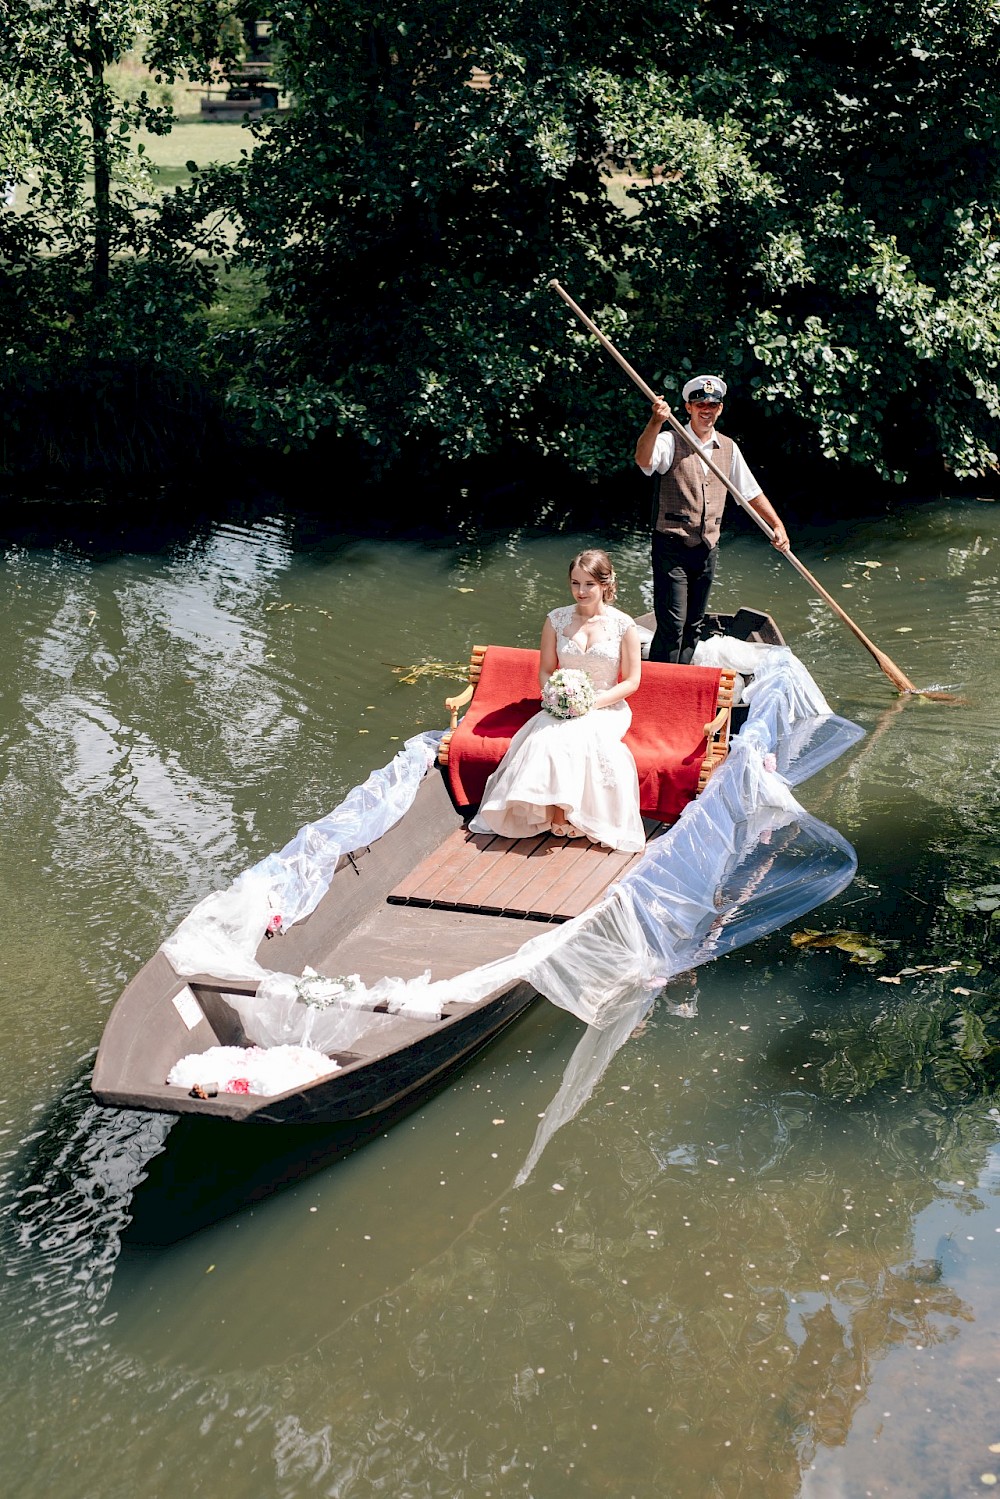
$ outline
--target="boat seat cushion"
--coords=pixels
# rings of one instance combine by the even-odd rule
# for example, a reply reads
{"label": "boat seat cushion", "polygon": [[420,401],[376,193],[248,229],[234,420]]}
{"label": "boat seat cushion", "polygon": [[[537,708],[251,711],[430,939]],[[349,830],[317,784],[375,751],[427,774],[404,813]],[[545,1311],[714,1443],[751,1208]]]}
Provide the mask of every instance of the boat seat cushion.
{"label": "boat seat cushion", "polygon": [[671,824],[698,792],[699,780],[708,747],[704,728],[717,714],[721,675],[720,669],[643,661],[640,686],[629,700],[633,721],[624,741],[634,756],[638,770],[641,815]]}
{"label": "boat seat cushion", "polygon": [[540,710],[539,651],[490,645],[486,651],[477,685],[469,707],[452,735],[449,749],[447,771],[451,791],[457,807],[477,807],[482,799],[487,779],[499,764],[517,730]]}
{"label": "boat seat cushion", "polygon": [[[637,763],[642,815],[663,822],[673,822],[686,804],[695,797],[707,747],[704,727],[716,714],[721,673],[718,669],[643,662],[641,686],[629,700],[634,720],[625,740]],[[446,774],[457,807],[478,807],[489,775],[496,769],[517,730],[540,709],[538,650],[490,646],[486,652],[470,707],[451,737]]]}

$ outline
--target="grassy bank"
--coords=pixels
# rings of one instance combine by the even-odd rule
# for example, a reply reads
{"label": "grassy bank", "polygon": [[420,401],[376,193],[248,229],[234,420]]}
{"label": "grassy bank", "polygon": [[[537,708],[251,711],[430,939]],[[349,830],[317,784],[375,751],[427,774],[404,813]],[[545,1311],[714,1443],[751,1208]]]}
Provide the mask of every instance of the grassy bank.
{"label": "grassy bank", "polygon": [[194,161],[200,169],[216,164],[231,164],[252,153],[256,142],[253,134],[242,121],[203,120],[196,115],[181,118],[168,135],[154,135],[143,131],[138,138],[144,146],[144,154],[151,165],[156,186],[163,191],[188,184],[192,179],[186,163]]}

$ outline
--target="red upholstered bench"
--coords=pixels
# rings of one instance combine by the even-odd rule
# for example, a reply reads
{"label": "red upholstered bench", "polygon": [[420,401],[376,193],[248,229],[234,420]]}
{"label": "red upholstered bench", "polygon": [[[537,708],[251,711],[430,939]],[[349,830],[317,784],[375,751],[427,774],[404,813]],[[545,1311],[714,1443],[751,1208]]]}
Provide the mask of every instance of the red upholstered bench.
{"label": "red upholstered bench", "polygon": [[[634,720],[625,741],[637,764],[642,815],[663,822],[673,822],[728,753],[729,712],[733,695],[733,673],[717,669],[643,662],[641,686],[629,700]],[[445,701],[452,714],[452,729],[445,735],[439,755],[456,805],[461,808],[479,806],[488,777],[500,762],[517,730],[540,709],[538,650],[477,645],[470,660],[470,685],[462,695]],[[468,702],[468,711],[458,724],[458,710]]]}

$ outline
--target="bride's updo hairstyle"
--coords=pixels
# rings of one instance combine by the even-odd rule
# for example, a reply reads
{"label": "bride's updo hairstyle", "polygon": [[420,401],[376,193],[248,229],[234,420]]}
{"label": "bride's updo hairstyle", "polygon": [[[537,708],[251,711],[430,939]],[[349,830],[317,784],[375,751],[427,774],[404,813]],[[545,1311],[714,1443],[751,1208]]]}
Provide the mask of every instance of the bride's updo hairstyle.
{"label": "bride's updo hairstyle", "polygon": [[568,572],[569,578],[577,567],[582,569],[601,585],[604,603],[613,603],[617,595],[617,578],[608,554],[603,549],[588,549],[581,552],[571,561]]}

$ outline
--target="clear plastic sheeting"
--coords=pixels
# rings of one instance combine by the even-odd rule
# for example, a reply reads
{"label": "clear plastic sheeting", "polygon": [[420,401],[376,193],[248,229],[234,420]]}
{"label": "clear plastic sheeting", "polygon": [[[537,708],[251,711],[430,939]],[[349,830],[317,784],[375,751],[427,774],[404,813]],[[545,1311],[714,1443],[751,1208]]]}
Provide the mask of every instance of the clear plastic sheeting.
{"label": "clear plastic sheeting", "polygon": [[[440,1019],[440,1000],[431,994],[430,972],[409,981],[390,977],[368,988],[353,975],[339,980],[325,978],[307,967],[300,979],[288,974],[267,972],[253,995],[226,992],[225,999],[239,1015],[245,1032],[261,1046],[301,1045],[329,1054],[350,1050],[357,1039],[393,1027],[396,1014],[419,1020]],[[387,1003],[387,1012],[375,1012],[376,1004]]]}
{"label": "clear plastic sheeting", "polygon": [[565,1071],[560,1089],[545,1111],[528,1154],[515,1179],[514,1185],[519,1187],[529,1179],[549,1140],[563,1125],[571,1121],[590,1098],[618,1050],[628,1040],[643,1017],[655,1002],[656,995],[652,993],[637,997],[631,1008],[622,1012],[614,1024],[603,1029],[589,1026],[575,1048]]}
{"label": "clear plastic sheeting", "polygon": [[[770,647],[754,664],[754,679],[747,684],[749,715],[725,762],[668,833],[654,841],[610,897],[630,904],[646,943],[645,964],[650,986],[663,987],[673,978],[793,922],[847,887],[857,867],[853,849],[835,830],[802,809],[789,787],[804,781],[864,736],[861,727],[832,713],[814,680],[787,647]],[[623,983],[594,1020],[568,1063],[561,1086],[543,1118],[515,1184],[525,1183],[552,1135],[585,1106],[615,1054],[658,998],[637,982],[630,992]],[[571,969],[556,957],[549,972],[531,980],[553,1001],[579,1014]],[[716,663],[737,670],[743,656],[722,654]]]}
{"label": "clear plastic sheeting", "polygon": [[736,639],[726,636],[712,636],[696,644],[692,657],[692,664],[708,667],[721,667],[733,670],[735,674],[733,705],[743,705],[746,680],[756,672],[768,653],[776,647]]}
{"label": "clear plastic sheeting", "polygon": [[[625,877],[588,911],[562,925],[547,927],[509,956],[443,981],[428,973],[407,981],[389,974],[367,989],[356,977],[275,974],[258,966],[254,956],[268,924],[278,914],[286,927],[313,910],[329,886],[341,856],[371,843],[403,816],[434,759],[440,734],[412,738],[391,764],[373,775],[326,818],[303,829],[286,848],[251,869],[229,889],[203,900],[163,947],[178,973],[258,978],[257,994],[229,996],[250,1039],[263,1046],[306,1045],[327,1053],[350,1050],[355,1042],[407,1017],[415,1022],[437,1019],[448,1003],[474,1004],[524,981],[591,1027],[539,1129],[531,1159],[535,1160],[554,1129],[571,1117],[591,1094],[616,1050],[670,979],[790,923],[846,887],[857,864],[849,843],[801,807],[790,790],[863,736],[861,728],[834,714],[813,679],[787,647],[756,648],[747,687],[748,717],[727,759],[670,830],[653,841]],[[714,645],[722,663],[737,669],[745,642],[726,660],[724,639]]]}
{"label": "clear plastic sheeting", "polygon": [[[834,715],[808,672],[787,647],[773,647],[755,665],[749,715],[726,760],[699,796],[596,907],[561,929],[568,940],[536,954],[537,940],[521,950],[527,960],[525,976],[549,999],[596,1027],[611,1026],[641,1003],[644,988],[661,987],[678,974],[777,929],[838,893],[851,880],[857,863],[852,848],[840,835],[804,810],[792,794],[788,780],[802,780],[864,735],[860,727]],[[605,990],[591,980],[592,971],[606,966],[609,977]]]}
{"label": "clear plastic sheeting", "polygon": [[389,765],[378,770],[323,819],[304,826],[286,846],[243,873],[226,891],[215,892],[199,903],[161,948],[179,975],[212,974],[232,978],[261,978],[270,972],[257,963],[254,956],[271,922],[278,918],[286,929],[313,911],[329,887],[340,858],[374,842],[398,822],[412,804],[423,777],[434,762],[443,731],[431,731],[410,739]]}

